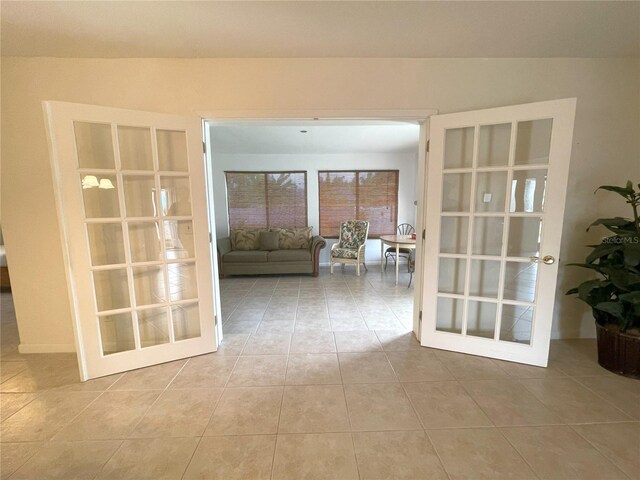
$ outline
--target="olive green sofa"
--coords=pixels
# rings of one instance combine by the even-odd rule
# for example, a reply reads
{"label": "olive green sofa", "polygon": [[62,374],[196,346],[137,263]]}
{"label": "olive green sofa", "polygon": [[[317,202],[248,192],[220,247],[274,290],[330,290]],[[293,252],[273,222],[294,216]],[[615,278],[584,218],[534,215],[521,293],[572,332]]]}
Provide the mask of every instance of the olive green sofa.
{"label": "olive green sofa", "polygon": [[300,245],[287,245],[280,241],[280,248],[271,250],[262,250],[257,242],[253,245],[236,241],[232,242],[234,231],[231,237],[217,238],[217,245],[219,272],[221,276],[241,275],[276,274],[311,274],[318,277],[319,269],[319,258],[321,249],[327,245],[324,238],[320,236],[309,236],[306,242],[302,242],[303,246],[308,244],[307,248],[294,248]]}

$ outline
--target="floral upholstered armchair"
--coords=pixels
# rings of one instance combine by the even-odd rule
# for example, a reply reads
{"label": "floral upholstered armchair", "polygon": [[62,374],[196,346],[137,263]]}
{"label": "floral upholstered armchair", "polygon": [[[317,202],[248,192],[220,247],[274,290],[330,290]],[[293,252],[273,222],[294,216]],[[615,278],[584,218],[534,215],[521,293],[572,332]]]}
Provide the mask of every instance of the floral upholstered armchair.
{"label": "floral upholstered armchair", "polygon": [[360,264],[362,263],[366,271],[365,254],[365,246],[368,234],[369,226],[369,222],[361,220],[350,220],[341,224],[339,241],[332,246],[330,253],[330,264],[331,274],[333,270],[334,263],[348,264],[355,264],[357,275],[360,276]]}

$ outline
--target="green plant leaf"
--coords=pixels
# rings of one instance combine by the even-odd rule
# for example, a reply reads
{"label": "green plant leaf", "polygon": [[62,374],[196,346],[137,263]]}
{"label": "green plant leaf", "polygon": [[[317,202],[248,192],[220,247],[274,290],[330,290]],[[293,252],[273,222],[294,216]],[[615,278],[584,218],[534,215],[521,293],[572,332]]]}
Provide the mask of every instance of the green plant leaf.
{"label": "green plant leaf", "polygon": [[611,218],[602,218],[598,219],[590,224],[586,231],[588,231],[591,227],[599,225],[603,225],[607,227],[613,226],[614,227],[627,226],[625,225],[629,224],[633,225],[633,221],[629,219],[622,217],[615,217]]}
{"label": "green plant leaf", "polygon": [[623,294],[619,296],[619,299],[624,302],[633,304],[634,305],[640,305],[640,290]]}
{"label": "green plant leaf", "polygon": [[594,193],[598,191],[598,190],[602,190],[614,192],[626,198],[628,198],[635,193],[633,187],[630,183],[627,183],[626,187],[613,186],[607,185],[598,187]]}
{"label": "green plant leaf", "polygon": [[623,305],[619,302],[602,302],[594,306],[595,309],[608,313],[616,318],[620,320],[624,320],[624,309]]}
{"label": "green plant leaf", "polygon": [[611,300],[611,292],[614,287],[609,281],[605,280],[596,279],[584,282],[578,286],[578,297],[587,304],[593,307],[597,304]]}
{"label": "green plant leaf", "polygon": [[618,244],[608,244],[604,243],[597,246],[591,254],[589,254],[585,260],[586,263],[592,263],[596,260],[604,256],[609,255],[613,253],[622,249],[622,245]]}
{"label": "green plant leaf", "polygon": [[640,275],[620,269],[610,268],[609,271],[609,279],[615,286],[624,291],[627,292],[634,289],[633,287],[640,284]]}
{"label": "green plant leaf", "polygon": [[596,271],[602,274],[604,274],[603,268],[598,264],[575,263],[569,263],[571,264],[567,264],[567,266],[575,266],[592,270]]}

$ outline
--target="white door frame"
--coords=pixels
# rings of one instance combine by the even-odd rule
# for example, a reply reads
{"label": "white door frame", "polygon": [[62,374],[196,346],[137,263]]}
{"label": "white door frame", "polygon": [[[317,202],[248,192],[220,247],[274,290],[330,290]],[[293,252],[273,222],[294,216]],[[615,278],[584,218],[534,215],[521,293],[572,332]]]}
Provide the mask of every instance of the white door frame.
{"label": "white door frame", "polygon": [[[422,309],[422,299],[423,271],[419,262],[422,257],[424,249],[422,235],[424,220],[424,207],[426,199],[426,165],[428,158],[426,147],[429,133],[429,117],[438,113],[438,109],[395,109],[373,110],[328,110],[227,110],[199,111],[195,113],[201,117],[206,125],[217,122],[238,121],[245,121],[249,122],[258,121],[315,120],[360,120],[364,121],[387,120],[417,122],[420,127],[420,134],[418,158],[418,182],[417,189],[423,193],[417,196],[416,232],[418,232],[416,240],[416,270],[414,274],[414,286],[413,333],[420,339],[420,321],[419,316]],[[211,149],[207,147],[207,183],[209,187],[209,201],[211,232],[216,228],[213,221],[213,182]],[[212,271],[216,276],[218,271],[215,235],[212,235],[212,261],[214,265]],[[209,128],[205,128],[205,140],[208,147],[211,143]],[[218,327],[219,339],[222,339],[222,320]],[[217,292],[216,305],[219,305],[219,292]]]}

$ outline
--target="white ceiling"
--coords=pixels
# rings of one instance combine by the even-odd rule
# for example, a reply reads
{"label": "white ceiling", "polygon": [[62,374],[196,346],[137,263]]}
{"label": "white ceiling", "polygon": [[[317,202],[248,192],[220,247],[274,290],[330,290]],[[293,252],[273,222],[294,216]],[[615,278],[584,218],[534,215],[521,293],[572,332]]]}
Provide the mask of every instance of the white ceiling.
{"label": "white ceiling", "polygon": [[2,1],[1,6],[1,53],[5,56],[106,57],[413,57],[640,57],[640,1],[402,1],[149,1]]}
{"label": "white ceiling", "polygon": [[212,153],[227,154],[338,154],[361,153],[418,153],[419,128],[417,124],[398,122],[376,122],[324,121],[320,120],[313,122],[247,122],[214,124],[211,131]]}

